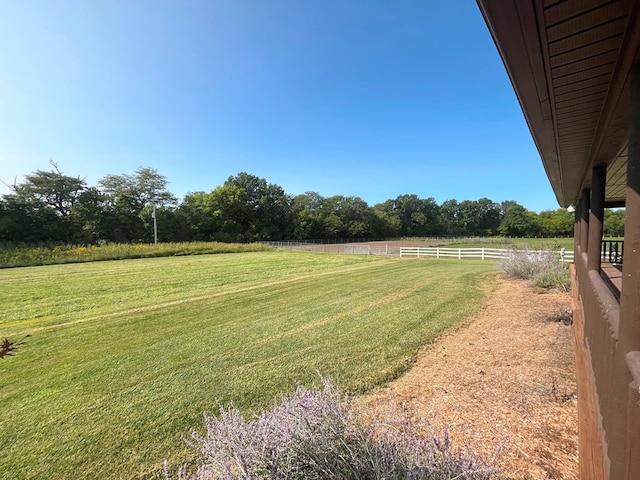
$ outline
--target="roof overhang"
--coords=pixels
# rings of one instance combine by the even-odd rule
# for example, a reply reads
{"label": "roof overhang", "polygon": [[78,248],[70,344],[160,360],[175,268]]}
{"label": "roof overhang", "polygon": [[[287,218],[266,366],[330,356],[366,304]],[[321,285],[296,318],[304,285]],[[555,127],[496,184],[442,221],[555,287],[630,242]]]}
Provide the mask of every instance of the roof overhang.
{"label": "roof overhang", "polygon": [[640,39],[640,0],[476,0],[501,56],[559,204],[564,207],[575,204],[583,189],[590,188],[592,167],[607,165],[606,201],[607,205],[624,205],[630,117],[629,86],[629,71],[638,58]]}

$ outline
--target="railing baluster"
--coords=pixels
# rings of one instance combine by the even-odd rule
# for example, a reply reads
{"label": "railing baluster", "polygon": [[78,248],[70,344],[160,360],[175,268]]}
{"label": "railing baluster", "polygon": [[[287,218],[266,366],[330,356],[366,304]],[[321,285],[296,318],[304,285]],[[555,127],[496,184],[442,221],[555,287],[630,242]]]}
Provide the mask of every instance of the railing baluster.
{"label": "railing baluster", "polygon": [[602,259],[609,263],[614,264],[622,264],[623,262],[624,240],[602,240]]}

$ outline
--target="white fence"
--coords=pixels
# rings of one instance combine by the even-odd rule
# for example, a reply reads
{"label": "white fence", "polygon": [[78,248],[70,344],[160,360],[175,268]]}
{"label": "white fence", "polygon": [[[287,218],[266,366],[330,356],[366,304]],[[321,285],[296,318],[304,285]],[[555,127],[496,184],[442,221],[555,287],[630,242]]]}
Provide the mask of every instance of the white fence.
{"label": "white fence", "polygon": [[[492,259],[496,260],[508,258],[515,252],[532,253],[536,251],[529,251],[509,249],[485,248],[486,247],[476,248],[459,248],[437,247],[400,247],[400,257],[426,257],[445,258],[468,259],[478,259],[487,260]],[[575,252],[562,249],[556,252],[560,261],[568,263],[573,262]]]}
{"label": "white fence", "polygon": [[[406,257],[424,257],[466,259],[498,260],[507,258],[515,252],[534,254],[537,250],[517,250],[513,248],[496,248],[480,247],[470,248],[432,247],[402,247],[391,244],[317,244],[301,242],[266,242],[270,245],[279,248],[330,253],[337,253],[363,255],[395,256]],[[572,263],[574,258],[574,252],[562,249],[557,251],[558,259],[566,263]]]}

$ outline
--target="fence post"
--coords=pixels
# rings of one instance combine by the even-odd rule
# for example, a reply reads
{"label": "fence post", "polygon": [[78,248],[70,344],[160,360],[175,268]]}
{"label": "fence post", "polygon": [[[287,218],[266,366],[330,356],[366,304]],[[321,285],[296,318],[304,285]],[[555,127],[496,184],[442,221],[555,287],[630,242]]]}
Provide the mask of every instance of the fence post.
{"label": "fence post", "polygon": [[438,245],[436,248],[436,258],[439,259],[439,251],[440,249]]}
{"label": "fence post", "polygon": [[462,256],[461,255],[461,250],[463,249],[459,248],[458,249],[458,259],[460,260]]}
{"label": "fence post", "polygon": [[486,248],[482,247],[481,258],[483,260],[485,260],[485,249]]}
{"label": "fence post", "polygon": [[420,247],[417,247],[417,257],[420,258]]}

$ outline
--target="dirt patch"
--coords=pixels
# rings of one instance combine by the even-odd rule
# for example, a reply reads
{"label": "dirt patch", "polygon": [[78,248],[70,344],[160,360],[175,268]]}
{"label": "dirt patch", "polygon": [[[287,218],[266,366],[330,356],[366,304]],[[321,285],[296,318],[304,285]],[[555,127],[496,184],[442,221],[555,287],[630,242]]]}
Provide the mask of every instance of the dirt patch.
{"label": "dirt patch", "polygon": [[[318,243],[290,242],[292,243],[285,242],[279,245],[280,248],[284,248],[296,250],[311,251],[329,253],[371,254],[381,255],[392,254],[397,254],[401,247],[429,247],[445,245],[447,241],[423,240],[393,240],[391,241],[375,241],[359,242],[316,244]],[[364,247],[360,251],[359,247]]]}
{"label": "dirt patch", "polygon": [[415,364],[408,372],[388,386],[358,399],[357,406],[370,415],[380,416],[392,410],[411,417],[427,418],[433,431],[437,433],[447,430],[454,445],[467,448],[487,459],[499,452],[497,463],[502,473],[520,478],[549,479],[578,479],[576,390],[572,330],[570,323],[570,297],[566,294],[537,291],[526,281],[512,280],[501,275],[481,310],[467,326],[444,336],[421,352]]}

